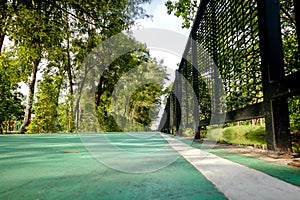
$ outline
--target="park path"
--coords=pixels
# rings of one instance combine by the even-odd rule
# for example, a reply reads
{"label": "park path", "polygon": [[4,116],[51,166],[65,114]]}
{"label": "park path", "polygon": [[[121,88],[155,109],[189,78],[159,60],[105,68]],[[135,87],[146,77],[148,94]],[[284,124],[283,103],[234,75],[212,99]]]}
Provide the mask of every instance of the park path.
{"label": "park path", "polygon": [[224,195],[230,199],[244,200],[263,199],[265,200],[270,199],[276,199],[295,200],[300,198],[300,188],[261,172],[217,156],[208,152],[192,147],[177,139],[162,134],[163,138],[168,141],[172,148],[180,154],[198,170],[202,174],[216,186]]}

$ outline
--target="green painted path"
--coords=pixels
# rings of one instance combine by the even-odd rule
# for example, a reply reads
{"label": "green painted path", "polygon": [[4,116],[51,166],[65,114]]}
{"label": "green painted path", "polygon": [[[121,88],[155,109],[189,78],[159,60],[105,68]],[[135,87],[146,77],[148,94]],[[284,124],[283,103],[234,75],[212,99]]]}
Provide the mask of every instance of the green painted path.
{"label": "green painted path", "polygon": [[178,139],[183,142],[195,148],[202,149],[221,157],[232,161],[249,167],[258,170],[276,178],[300,187],[300,169],[294,167],[281,165],[276,163],[270,162],[263,160],[238,154],[230,152],[225,150],[219,149],[215,149],[202,144],[196,142],[192,142],[189,140],[177,137],[175,138]]}
{"label": "green painted path", "polygon": [[[42,135],[0,135],[0,200],[11,199],[81,199],[193,199],[227,199],[224,195],[217,190],[215,186],[211,183],[192,166],[184,158],[180,157],[166,167],[152,172],[144,173],[129,173],[116,170],[106,166],[93,157],[83,144],[78,134],[46,134]],[[165,144],[166,142],[158,133],[150,144],[148,138],[135,138],[123,133],[112,133],[107,136],[119,148],[132,152],[155,152],[158,146]],[[110,158],[115,160],[118,158]],[[156,145],[149,145],[152,143]]]}
{"label": "green painted path", "polygon": [[[257,179],[265,179],[269,175],[276,178],[277,186],[279,188],[287,183],[300,186],[300,169],[271,163],[257,159],[239,155],[222,150],[216,149],[176,137],[173,143],[169,136],[153,133],[111,133],[101,134],[93,133],[89,134],[52,134],[30,135],[0,135],[0,199],[36,199],[134,199],[226,199],[225,194],[234,199],[240,199],[236,194],[247,192],[231,187],[234,196],[224,190],[224,183],[232,183],[236,184],[236,180],[241,181],[241,186],[244,182],[240,176],[230,176],[231,170],[240,165],[248,174],[247,166],[250,170],[254,169],[264,173]],[[188,146],[192,152],[184,159],[181,155],[182,146]],[[199,158],[203,149],[214,154],[207,156],[208,160]],[[229,175],[224,181],[215,182],[211,177],[221,180],[225,170]],[[290,198],[284,199],[295,199],[294,193],[288,192]],[[264,188],[273,183],[265,183],[259,180]],[[291,191],[297,193],[299,189],[293,186]],[[255,180],[245,187],[255,186]],[[179,153],[173,149],[179,148]],[[205,177],[209,178],[212,182],[208,181]],[[177,139],[184,142],[179,143]],[[286,181],[284,183],[277,180]],[[214,169],[218,171],[213,173]]]}
{"label": "green painted path", "polygon": [[255,169],[250,168],[246,165],[242,165],[236,162],[229,160],[208,152],[210,148],[206,148],[215,146],[211,141],[205,141],[201,146],[205,146],[205,150],[192,147],[181,141],[172,137],[165,135],[161,135],[171,144],[169,145],[177,151],[197,169],[202,174],[216,186],[224,195],[230,199],[241,199],[245,200],[262,199],[275,199],[298,200],[300,196],[300,187],[293,185]]}

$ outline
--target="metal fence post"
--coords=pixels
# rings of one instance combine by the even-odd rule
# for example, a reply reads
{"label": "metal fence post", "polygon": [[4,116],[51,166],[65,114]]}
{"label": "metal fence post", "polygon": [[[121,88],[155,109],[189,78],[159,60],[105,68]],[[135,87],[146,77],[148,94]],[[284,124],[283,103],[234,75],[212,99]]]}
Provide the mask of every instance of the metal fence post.
{"label": "metal fence post", "polygon": [[169,134],[170,132],[170,95],[167,100],[166,107],[165,112],[166,110],[166,117],[165,128],[167,133]]}
{"label": "metal fence post", "polygon": [[260,38],[261,60],[261,64],[263,88],[265,108],[266,131],[267,137],[266,135],[267,146],[269,150],[273,150],[285,152],[291,151],[291,142],[289,126],[289,117],[287,99],[283,97],[281,98],[271,98],[277,91],[272,89],[271,84],[273,81],[277,81],[281,79],[285,76],[284,70],[283,55],[281,35],[280,13],[280,9],[278,0],[257,0],[259,21],[259,34]]}
{"label": "metal fence post", "polygon": [[198,128],[197,126],[198,126],[200,118],[199,113],[199,85],[198,81],[199,77],[198,66],[198,60],[197,41],[197,37],[196,39],[197,34],[195,30],[191,35],[192,39],[191,37],[192,58],[192,74],[193,92],[195,93],[196,99],[194,99],[193,106],[193,122],[194,120],[193,126],[195,132]]}
{"label": "metal fence post", "polygon": [[174,81],[175,87],[175,97],[177,97],[175,103],[176,120],[176,131],[178,135],[181,135],[180,125],[181,121],[181,100],[182,102],[181,95],[181,78],[180,74],[178,70],[176,70],[175,73],[175,83]]}

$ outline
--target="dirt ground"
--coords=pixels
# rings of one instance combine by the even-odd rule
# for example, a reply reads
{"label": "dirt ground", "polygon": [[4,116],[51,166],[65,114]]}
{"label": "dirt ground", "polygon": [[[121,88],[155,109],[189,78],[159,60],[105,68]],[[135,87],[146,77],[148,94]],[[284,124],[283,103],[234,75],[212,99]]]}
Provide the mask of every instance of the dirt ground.
{"label": "dirt ground", "polygon": [[277,163],[283,165],[287,165],[300,168],[300,158],[295,158],[298,156],[294,155],[295,156],[291,155],[281,154],[274,152],[258,148],[251,146],[233,145],[221,143],[217,143],[214,148],[223,149],[227,151],[247,156],[252,157],[253,157],[271,162]]}
{"label": "dirt ground", "polygon": [[[290,155],[284,154],[280,154],[276,152],[272,151],[268,151],[268,150],[252,146],[248,146],[238,145],[223,143],[215,143],[215,142],[204,139],[205,141],[205,145],[209,147],[211,142],[212,144],[212,148],[220,149],[235,153],[246,156],[253,157],[263,160],[283,165],[287,165],[295,167],[300,168],[300,156],[295,155],[291,154]],[[202,143],[203,143],[203,140],[197,140],[193,142]],[[191,137],[184,137],[184,138],[189,140],[193,140],[193,138]]]}

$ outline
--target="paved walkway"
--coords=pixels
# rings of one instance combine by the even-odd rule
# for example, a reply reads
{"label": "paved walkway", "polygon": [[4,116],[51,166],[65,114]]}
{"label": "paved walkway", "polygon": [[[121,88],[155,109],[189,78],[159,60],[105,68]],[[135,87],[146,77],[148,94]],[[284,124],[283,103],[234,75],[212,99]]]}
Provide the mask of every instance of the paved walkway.
{"label": "paved walkway", "polygon": [[[203,199],[208,200],[222,200],[226,198],[218,189],[173,149],[169,146],[167,141],[162,138],[160,134],[156,134],[149,138],[135,137],[125,133],[109,133],[105,134],[112,144],[119,148],[129,153],[126,159],[115,155],[116,149],[106,148],[106,146],[89,150],[97,151],[106,156],[119,165],[123,166],[136,163],[137,170],[145,169],[145,164],[151,165],[151,169],[160,166],[144,158],[145,153],[149,152],[150,155],[159,154],[153,157],[159,162],[165,165],[165,158],[174,158],[173,156],[177,154],[177,159],[165,167],[150,172],[140,173],[129,173],[112,168],[107,166],[93,157],[90,151],[88,151],[77,134],[52,134],[30,135],[0,135],[0,200],[14,200],[18,199],[23,200],[32,199],[55,200],[59,199],[64,200],[133,200],[137,199],[142,200],[180,200],[199,200]],[[102,136],[98,134],[87,134],[85,140],[89,146],[103,144],[103,142],[97,143],[97,136]],[[160,149],[164,151],[156,151]]]}
{"label": "paved walkway", "polygon": [[[183,142],[167,135],[155,133],[142,135],[137,133],[110,133],[102,134],[97,133],[93,134],[87,134],[81,137],[76,134],[52,134],[30,135],[0,135],[0,199],[59,199],[68,200],[105,199],[109,200],[120,199],[142,199],[161,199],[165,200],[172,199],[194,200],[205,199],[232,199],[236,200],[245,199],[299,199],[300,195],[299,187],[292,185],[261,172],[229,160],[190,146]],[[299,171],[293,171],[293,168],[288,168],[285,172],[285,177],[293,176],[298,177]],[[278,171],[276,166],[264,169]],[[102,139],[105,134],[106,142]]]}
{"label": "paved walkway", "polygon": [[286,199],[284,200],[293,199],[300,199],[300,188],[253,169],[222,158],[215,155],[199,149],[191,147],[181,141],[162,134],[163,137],[169,142],[171,146],[187,160],[200,172],[209,180],[223,193],[230,199],[243,199],[247,200],[258,199]]}

